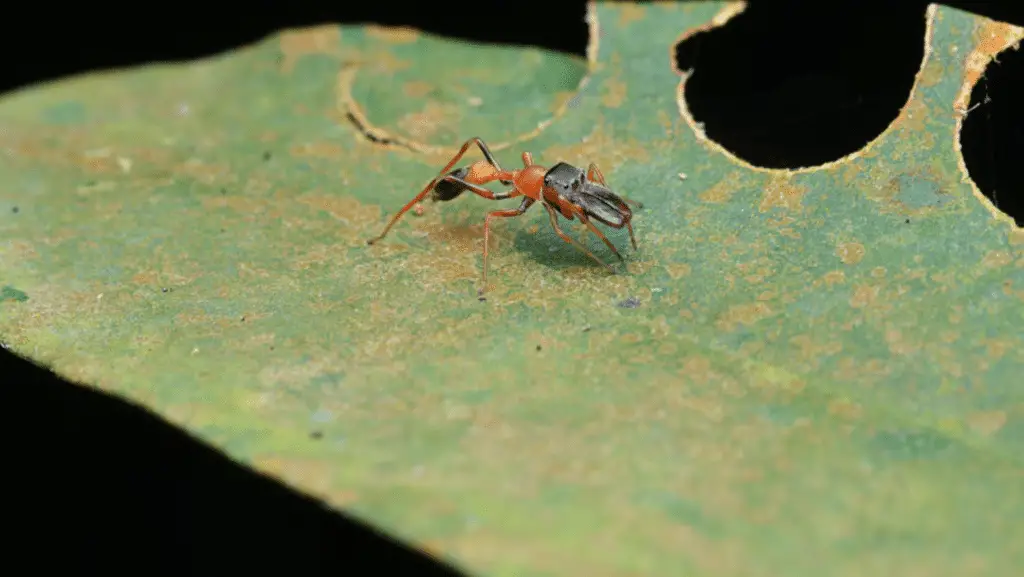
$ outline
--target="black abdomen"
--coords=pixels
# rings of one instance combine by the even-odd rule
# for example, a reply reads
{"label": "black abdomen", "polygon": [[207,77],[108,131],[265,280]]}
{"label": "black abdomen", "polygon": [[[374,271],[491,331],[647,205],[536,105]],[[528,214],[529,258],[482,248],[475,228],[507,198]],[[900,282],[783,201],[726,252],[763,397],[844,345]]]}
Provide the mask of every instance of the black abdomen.
{"label": "black abdomen", "polygon": [[[448,201],[457,197],[468,189],[465,185],[458,183],[442,180],[436,184],[432,192],[432,199],[435,201]],[[464,179],[469,171],[467,167],[463,167],[450,172],[445,176],[454,176],[460,179]]]}

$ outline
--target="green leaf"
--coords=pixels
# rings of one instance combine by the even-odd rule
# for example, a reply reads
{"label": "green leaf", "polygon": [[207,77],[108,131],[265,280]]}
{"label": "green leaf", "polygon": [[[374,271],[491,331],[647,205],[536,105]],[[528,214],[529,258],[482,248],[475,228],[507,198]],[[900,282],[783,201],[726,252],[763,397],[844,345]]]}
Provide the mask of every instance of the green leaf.
{"label": "green leaf", "polygon": [[[333,26],[289,33],[218,58],[77,78],[6,97],[0,106],[0,279],[11,288],[0,301],[0,332],[11,347],[63,373],[143,403],[252,466],[272,473],[480,575],[790,575],[1011,574],[1024,563],[1022,452],[1024,448],[1024,234],[991,207],[966,177],[956,142],[967,94],[988,61],[1021,35],[1019,29],[939,6],[930,9],[927,56],[907,107],[887,131],[863,150],[827,166],[792,172],[751,168],[708,140],[680,105],[668,51],[681,34],[722,23],[738,4],[708,3],[591,6],[599,37],[589,63],[533,49],[475,46],[399,30]],[[435,174],[462,140],[476,134],[494,143],[500,162],[517,167],[521,149],[543,162],[599,163],[613,188],[646,204],[634,219],[640,250],[629,254],[629,275],[610,276],[555,236],[540,209],[495,225],[489,301],[477,302],[483,215],[495,205],[476,197],[427,206],[424,216],[407,215],[387,238],[370,248],[364,243]]]}

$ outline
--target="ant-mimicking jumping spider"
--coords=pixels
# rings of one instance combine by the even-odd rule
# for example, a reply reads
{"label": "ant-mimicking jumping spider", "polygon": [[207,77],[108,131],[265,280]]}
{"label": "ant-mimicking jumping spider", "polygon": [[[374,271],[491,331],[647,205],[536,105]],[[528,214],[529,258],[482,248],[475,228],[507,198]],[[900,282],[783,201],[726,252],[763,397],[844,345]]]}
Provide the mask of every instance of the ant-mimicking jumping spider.
{"label": "ant-mimicking jumping spider", "polygon": [[[499,210],[488,213],[484,223],[484,236],[482,286],[478,291],[479,300],[485,300],[490,222],[492,218],[520,216],[538,200],[548,213],[551,225],[561,239],[577,248],[614,274],[615,270],[558,227],[558,216],[571,221],[576,217],[602,240],[620,260],[625,261],[618,250],[590,220],[596,220],[615,229],[628,228],[633,248],[637,248],[631,221],[633,214],[630,204],[641,209],[643,204],[616,194],[608,186],[597,164],[591,163],[586,171],[562,161],[549,168],[534,163],[531,152],[522,152],[523,169],[503,170],[483,140],[475,137],[465,142],[459,151],[430,183],[398,212],[393,216],[380,235],[366,242],[371,245],[382,239],[402,216],[430,194],[433,201],[450,201],[467,190],[489,200],[503,200],[521,196],[525,197],[517,209]],[[478,146],[485,158],[465,167],[451,170],[473,144]],[[498,180],[511,189],[496,193],[481,185]]]}

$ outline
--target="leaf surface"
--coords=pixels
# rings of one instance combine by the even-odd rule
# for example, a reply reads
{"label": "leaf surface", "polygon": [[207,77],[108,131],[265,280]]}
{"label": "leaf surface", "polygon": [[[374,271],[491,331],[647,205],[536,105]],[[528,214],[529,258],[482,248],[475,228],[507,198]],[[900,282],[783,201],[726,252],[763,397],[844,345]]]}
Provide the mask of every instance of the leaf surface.
{"label": "leaf surface", "polygon": [[[994,211],[965,175],[956,139],[970,90],[989,60],[1022,35],[1018,29],[941,6],[930,9],[926,57],[901,117],[865,149],[829,165],[800,171],[756,170],[707,140],[679,102],[680,75],[672,70],[669,51],[680,36],[723,24],[741,4],[707,3],[591,6],[596,38],[588,62],[536,49],[474,46],[399,29],[329,27],[290,32],[215,59],[78,78],[8,96],[0,104],[0,333],[11,348],[73,377],[145,404],[232,455],[480,575],[864,575],[1007,575],[1024,565],[1024,387],[1024,233]],[[483,216],[496,205],[475,197],[426,206],[424,216],[409,215],[377,246],[364,243],[435,174],[462,140],[476,134],[492,142],[501,163],[517,168],[521,149],[542,162],[599,163],[613,188],[647,205],[634,219],[640,250],[631,253],[625,232],[609,236],[628,256],[629,275],[610,276],[555,236],[540,208],[495,226],[489,301],[476,301]],[[576,227],[571,230],[605,259],[611,255]]]}

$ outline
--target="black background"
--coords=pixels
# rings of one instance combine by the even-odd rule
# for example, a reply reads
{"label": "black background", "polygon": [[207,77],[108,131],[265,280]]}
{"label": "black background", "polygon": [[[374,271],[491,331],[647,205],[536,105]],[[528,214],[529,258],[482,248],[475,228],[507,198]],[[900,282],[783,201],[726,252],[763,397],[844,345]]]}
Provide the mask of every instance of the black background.
{"label": "black background", "polygon": [[[5,537],[0,538],[3,566],[26,563],[25,569],[36,575],[54,566],[73,567],[77,573],[122,568],[156,575],[264,574],[284,571],[293,575],[354,574],[456,575],[456,571],[396,543],[269,478],[243,468],[146,411],[114,397],[61,380],[47,371],[0,349],[0,431],[7,454],[0,467],[0,518]],[[724,29],[702,35],[677,49],[679,64],[696,72],[688,85],[687,102],[710,136],[745,159],[762,166],[805,166],[833,160],[860,148],[890,124],[905,101],[922,56],[925,2],[914,0],[756,1]],[[529,44],[583,55],[587,40],[583,2],[492,1],[429,3],[262,1],[232,4],[207,2],[140,3],[131,8],[114,3],[17,4],[5,9],[0,50],[3,60],[1,92],[92,70],[204,57],[240,46],[284,28],[332,22],[408,25],[467,40]],[[1024,195],[1016,169],[1024,146],[1023,53],[1010,51],[1002,56],[976,88],[962,138],[963,153],[974,181],[1001,209],[1024,225]],[[1024,1],[958,2],[951,5],[1019,25],[1024,24]]]}

